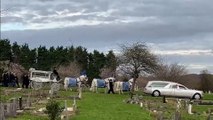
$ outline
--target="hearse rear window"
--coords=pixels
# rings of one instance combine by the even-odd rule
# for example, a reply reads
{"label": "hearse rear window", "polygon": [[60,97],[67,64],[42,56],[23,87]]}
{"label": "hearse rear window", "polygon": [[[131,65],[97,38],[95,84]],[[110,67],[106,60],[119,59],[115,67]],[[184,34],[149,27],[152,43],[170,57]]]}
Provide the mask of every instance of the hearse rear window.
{"label": "hearse rear window", "polygon": [[169,84],[167,83],[159,82],[155,82],[150,85],[153,87],[164,87]]}

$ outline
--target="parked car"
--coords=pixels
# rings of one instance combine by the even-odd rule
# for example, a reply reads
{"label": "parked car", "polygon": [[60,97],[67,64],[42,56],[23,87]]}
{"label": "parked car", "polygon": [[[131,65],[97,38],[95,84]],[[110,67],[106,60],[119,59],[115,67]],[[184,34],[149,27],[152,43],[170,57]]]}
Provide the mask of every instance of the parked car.
{"label": "parked car", "polygon": [[156,97],[161,96],[167,96],[176,97],[187,98],[199,100],[200,99],[203,97],[203,92],[198,90],[189,89],[183,85],[178,83],[166,81],[149,81],[144,89],[144,92],[148,94],[150,94]]}

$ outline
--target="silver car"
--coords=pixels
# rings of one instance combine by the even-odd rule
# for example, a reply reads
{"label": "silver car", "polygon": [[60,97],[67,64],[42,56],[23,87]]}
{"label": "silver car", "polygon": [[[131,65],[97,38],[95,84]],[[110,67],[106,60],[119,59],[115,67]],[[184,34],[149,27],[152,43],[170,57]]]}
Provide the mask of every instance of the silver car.
{"label": "silver car", "polygon": [[176,97],[187,98],[199,100],[200,99],[203,97],[203,92],[198,90],[189,89],[183,85],[178,83],[166,81],[149,81],[144,89],[144,92],[148,94],[150,94],[156,97],[159,96],[169,96]]}

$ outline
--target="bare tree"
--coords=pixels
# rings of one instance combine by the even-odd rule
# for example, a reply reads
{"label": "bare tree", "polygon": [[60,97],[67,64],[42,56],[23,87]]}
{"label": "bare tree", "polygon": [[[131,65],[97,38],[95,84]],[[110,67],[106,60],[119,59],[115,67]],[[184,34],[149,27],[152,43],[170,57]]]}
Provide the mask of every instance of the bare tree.
{"label": "bare tree", "polygon": [[135,43],[133,44],[128,46],[122,45],[121,48],[122,48],[121,55],[119,58],[119,64],[120,62],[119,68],[120,70],[131,77],[133,77],[133,85],[130,91],[131,97],[132,98],[134,91],[135,84],[137,79],[139,76],[140,75],[144,73],[153,73],[157,67],[158,60],[156,56],[149,51],[147,45],[146,47],[145,43]]}
{"label": "bare tree", "polygon": [[209,72],[208,70],[204,70],[202,71],[201,72],[200,76],[201,80],[202,88],[204,92],[213,91],[212,85],[213,85],[211,81],[213,81],[213,77],[212,76]]}
{"label": "bare tree", "polygon": [[115,76],[115,70],[114,70],[110,68],[105,67],[100,70],[101,74],[100,72],[100,77],[103,78],[111,77]]}
{"label": "bare tree", "polygon": [[157,70],[154,73],[154,74],[157,79],[169,81],[177,81],[181,80],[182,76],[187,74],[187,72],[185,68],[185,66],[179,65],[176,63],[168,65],[163,64],[159,65]]}
{"label": "bare tree", "polygon": [[58,67],[58,71],[60,75],[62,78],[70,76],[76,77],[80,76],[80,64],[79,66],[76,62],[72,62],[68,65],[61,65]]}

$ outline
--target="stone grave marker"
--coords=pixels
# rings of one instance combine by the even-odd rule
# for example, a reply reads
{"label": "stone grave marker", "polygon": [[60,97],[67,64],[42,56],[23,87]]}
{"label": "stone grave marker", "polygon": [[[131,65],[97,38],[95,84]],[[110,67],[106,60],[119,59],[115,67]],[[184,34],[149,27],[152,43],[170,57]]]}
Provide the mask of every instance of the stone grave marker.
{"label": "stone grave marker", "polygon": [[58,83],[53,83],[51,86],[51,88],[49,92],[51,97],[51,99],[54,95],[58,94],[57,93],[60,89],[60,84]]}

